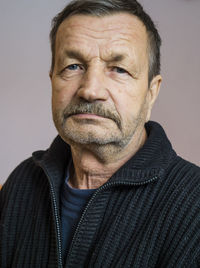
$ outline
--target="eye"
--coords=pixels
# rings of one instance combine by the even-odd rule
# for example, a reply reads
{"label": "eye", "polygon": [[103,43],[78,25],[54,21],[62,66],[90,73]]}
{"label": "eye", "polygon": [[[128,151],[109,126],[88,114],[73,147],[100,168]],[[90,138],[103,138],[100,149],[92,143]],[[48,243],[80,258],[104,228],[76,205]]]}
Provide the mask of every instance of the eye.
{"label": "eye", "polygon": [[124,74],[128,72],[124,69],[120,67],[116,67],[116,66],[112,68],[112,70],[120,74]]}
{"label": "eye", "polygon": [[82,69],[80,70],[84,69],[78,64],[72,64],[68,66],[67,65],[66,69],[74,71],[77,70]]}
{"label": "eye", "polygon": [[83,73],[84,71],[84,66],[81,64],[71,64],[65,67],[65,68],[61,70],[60,75],[64,76],[65,77],[73,77],[75,75],[79,75]]}

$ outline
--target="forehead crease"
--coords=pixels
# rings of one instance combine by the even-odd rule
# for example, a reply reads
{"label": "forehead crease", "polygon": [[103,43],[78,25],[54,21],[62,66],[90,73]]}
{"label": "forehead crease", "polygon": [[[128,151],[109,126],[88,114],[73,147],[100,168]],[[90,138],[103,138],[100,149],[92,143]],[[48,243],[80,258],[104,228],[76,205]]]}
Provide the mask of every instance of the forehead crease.
{"label": "forehead crease", "polygon": [[[110,35],[111,29],[105,29],[101,26],[97,27],[96,25],[94,28],[90,27],[87,25],[75,25],[73,26],[69,25],[68,27],[64,29],[60,28],[59,30],[60,30],[57,35],[59,40],[68,39],[74,39],[86,38],[90,39],[90,38],[98,40],[99,38],[100,40],[103,39],[108,38]],[[64,36],[63,34],[63,29],[65,32]]]}
{"label": "forehead crease", "polygon": [[93,58],[101,58],[102,60],[111,62],[112,61],[117,62],[127,60],[129,59],[132,54],[133,57],[134,51],[133,52],[132,49],[125,46],[113,46],[103,45],[91,46],[91,48],[89,43],[86,47],[81,45],[81,43],[76,44],[78,45],[73,45],[73,43],[69,44],[66,44],[62,49],[61,48],[58,54],[60,58],[65,58],[65,57],[73,59],[77,59],[81,61],[90,60]]}
{"label": "forehead crease", "polygon": [[[105,23],[102,18],[92,18],[95,19],[94,24],[88,23],[88,22],[84,24],[84,20],[77,21],[64,21],[60,26],[57,36],[56,47],[59,49],[58,54],[61,55],[61,54],[65,56],[65,50],[69,50],[74,49],[81,52],[82,55],[86,58],[90,58],[93,56],[99,56],[104,59],[109,57],[116,61],[122,60],[136,53],[134,48],[136,44],[138,50],[137,50],[140,54],[144,48],[147,52],[147,34],[145,34],[146,30],[145,26],[143,24],[133,23],[130,25],[126,23],[122,23],[122,27],[117,24],[111,23],[111,25]],[[99,23],[95,23],[96,20]],[[100,21],[103,24],[99,24]],[[119,55],[123,55],[123,57]]]}
{"label": "forehead crease", "polygon": [[111,62],[130,64],[130,59],[132,65],[136,65],[135,64],[137,60],[137,56],[134,50],[125,46],[116,46],[112,47],[108,46],[107,47],[103,46],[98,46],[95,48],[88,45],[86,48],[80,44],[77,46],[65,46],[58,54],[58,55],[57,59],[60,64],[64,63],[67,58],[75,59],[87,63],[95,59],[98,59],[108,63]]}
{"label": "forehead crease", "polygon": [[129,16],[124,18],[125,17],[116,16],[118,15],[112,16],[112,15],[99,18],[90,16],[84,16],[82,15],[78,16],[75,15],[70,18],[65,20],[60,26],[58,30],[58,32],[62,30],[63,29],[70,34],[70,33],[75,34],[82,34],[90,36],[92,37],[94,34],[96,38],[101,38],[102,35],[110,35],[110,32],[116,32],[127,35],[137,35],[138,29],[140,33],[146,30],[145,25],[134,16],[132,15]]}

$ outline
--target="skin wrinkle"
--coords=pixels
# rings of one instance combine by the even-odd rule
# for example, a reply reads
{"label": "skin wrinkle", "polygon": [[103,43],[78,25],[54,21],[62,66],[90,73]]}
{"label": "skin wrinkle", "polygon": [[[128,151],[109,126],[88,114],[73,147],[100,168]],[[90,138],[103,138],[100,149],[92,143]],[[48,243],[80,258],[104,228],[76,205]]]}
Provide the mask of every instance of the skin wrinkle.
{"label": "skin wrinkle", "polygon": [[[79,31],[79,35],[76,39],[76,35],[70,34],[70,33],[66,35],[66,38],[71,39],[69,38],[73,39],[71,41],[72,43],[77,42],[77,43],[81,41],[79,40],[84,40],[87,38],[101,39],[104,40],[105,38],[97,37],[96,34],[97,33],[101,34],[102,32],[101,30],[95,29],[95,31],[92,29],[86,26],[84,26],[84,30],[85,29],[88,31],[94,33],[92,34],[87,33],[81,34],[80,32],[83,27],[82,24],[75,25],[77,24],[74,23],[70,23],[69,25],[69,29],[70,27],[74,27],[75,32],[77,30]],[[126,42],[130,43],[129,36],[126,32],[128,30],[130,30],[135,39],[141,41],[141,39],[140,35],[135,32],[137,31],[134,31],[134,27],[130,27],[128,26],[125,30],[120,27],[117,27],[113,28],[108,26],[109,29],[108,30],[104,29],[104,33],[108,32],[108,36],[107,34],[106,39],[111,40],[115,38],[110,32],[120,30],[121,33],[123,33],[123,35],[128,36],[125,38],[124,36],[120,38],[120,41],[118,40],[114,40],[113,43],[113,47],[118,47],[122,41],[126,41]],[[90,61],[90,55],[92,54],[91,51],[90,51],[87,56],[87,61]],[[56,41],[56,47],[59,43],[58,34],[57,34]],[[146,29],[144,25],[142,24],[143,29],[146,33]],[[99,55],[96,56],[99,57],[103,59],[104,61],[104,57]],[[133,52],[132,50],[131,53],[129,51],[129,57]],[[136,18],[136,19],[140,24],[140,20]],[[70,43],[68,43],[67,46],[70,47]],[[59,33],[60,29],[58,29],[58,33]],[[88,18],[94,18],[92,17],[88,16],[90,17]],[[145,50],[148,51],[148,48]],[[78,17],[82,17],[81,15]]]}
{"label": "skin wrinkle", "polygon": [[[132,24],[132,26],[126,26],[126,29],[121,28],[121,26],[117,27],[117,25],[115,25],[115,29],[112,24],[109,28],[109,25],[105,22],[102,23],[102,27],[98,31],[97,27],[95,30],[90,27],[86,25],[84,25],[84,29],[91,33],[91,36],[88,34],[90,37],[97,39],[103,39],[101,36],[97,36],[96,37],[96,33],[100,33],[98,34],[101,35],[102,31],[102,28],[105,28],[104,29],[104,34],[108,32],[108,37],[106,38],[110,39],[110,32],[116,31],[120,31],[119,30],[126,36],[128,36],[127,31],[128,30],[130,30],[133,35],[133,31],[135,36],[136,37],[140,39],[141,35],[136,32],[138,31],[134,31],[134,27],[138,28],[137,27],[137,23]],[[74,24],[72,20],[69,24],[69,28],[73,26],[74,30],[81,30],[82,27],[83,29],[82,23],[78,24],[78,22],[77,20]],[[140,23],[142,21],[135,16],[134,15],[136,21]],[[97,18],[94,16],[86,16],[90,19],[93,20],[93,18]],[[143,30],[146,31],[146,29],[145,25],[142,24]],[[83,15],[76,15],[76,17],[86,17]],[[103,16],[100,18],[105,18],[109,16]],[[69,33],[67,36],[67,37],[71,37]],[[129,37],[125,40],[129,41]],[[112,16],[114,15],[110,15],[110,17]],[[83,37],[85,38],[85,34]],[[106,25],[107,29],[105,27]],[[122,37],[123,39],[125,38],[123,37]],[[116,15],[115,13],[114,16]],[[59,33],[59,28],[58,31]],[[92,34],[93,32],[93,36]]]}
{"label": "skin wrinkle", "polygon": [[[97,188],[103,184],[126,162],[142,147],[146,139],[145,123],[149,118],[153,104],[157,96],[161,80],[160,76],[155,77],[148,89],[148,65],[147,42],[147,33],[145,27],[135,16],[123,13],[102,18],[75,15],[67,19],[60,25],[56,38],[56,58],[54,70],[51,76],[52,84],[52,106],[54,123],[60,135],[71,147],[74,169],[74,176],[70,178],[71,184],[78,188]],[[77,57],[66,55],[66,51],[77,52],[81,55],[81,59]],[[111,58],[117,55],[125,58],[121,61],[113,62]],[[116,67],[123,68],[127,70],[121,73]],[[88,28],[93,29],[92,34],[88,35]],[[71,70],[67,66],[76,64]]]}
{"label": "skin wrinkle", "polygon": [[[111,65],[116,63],[117,64],[119,63],[121,67],[126,69],[131,73],[132,73],[135,79],[136,79],[141,71],[141,69],[137,68],[133,62],[131,62],[131,66],[129,68],[128,57],[129,59],[129,54],[125,53],[122,55],[112,51],[107,54],[111,54],[106,58],[100,58],[101,61]],[[76,60],[84,64],[86,71],[90,63],[90,59],[84,58],[84,56],[79,52],[75,50],[71,49],[72,50],[66,49],[67,50],[63,52],[64,56],[59,57],[58,62],[59,69],[64,69],[67,64],[67,59]],[[60,74],[60,71],[57,73]],[[98,57],[95,58],[98,59]],[[93,61],[95,59],[94,57]]]}

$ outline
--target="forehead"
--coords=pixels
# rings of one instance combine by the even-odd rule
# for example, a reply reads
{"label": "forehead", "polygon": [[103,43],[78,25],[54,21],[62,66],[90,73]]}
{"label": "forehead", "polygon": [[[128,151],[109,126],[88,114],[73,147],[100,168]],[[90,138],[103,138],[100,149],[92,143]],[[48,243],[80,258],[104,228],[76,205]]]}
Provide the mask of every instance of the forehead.
{"label": "forehead", "polygon": [[[138,52],[145,54],[144,51],[147,51],[147,34],[145,25],[135,16],[127,13],[116,13],[118,14],[107,15],[102,17],[98,17],[89,15],[74,15],[64,20],[59,27],[56,37],[56,50],[62,50],[62,48],[74,48],[74,45],[80,49],[85,46],[90,47],[90,46],[94,49],[98,47],[99,50],[100,46],[104,51],[119,50],[131,50],[137,48]],[[90,51],[91,54],[91,48]]]}

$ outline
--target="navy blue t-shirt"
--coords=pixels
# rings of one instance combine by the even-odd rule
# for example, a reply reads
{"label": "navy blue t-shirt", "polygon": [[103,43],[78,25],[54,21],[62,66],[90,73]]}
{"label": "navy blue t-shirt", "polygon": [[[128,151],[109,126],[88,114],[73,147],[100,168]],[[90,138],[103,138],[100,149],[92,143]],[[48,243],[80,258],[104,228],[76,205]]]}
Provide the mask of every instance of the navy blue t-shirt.
{"label": "navy blue t-shirt", "polygon": [[66,178],[62,192],[61,197],[61,214],[62,236],[62,256],[64,261],[68,252],[73,236],[82,213],[84,209],[92,195],[95,191],[95,189],[75,189],[71,187],[68,185],[69,173],[69,168],[68,166]]}

